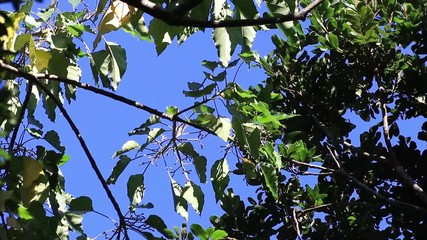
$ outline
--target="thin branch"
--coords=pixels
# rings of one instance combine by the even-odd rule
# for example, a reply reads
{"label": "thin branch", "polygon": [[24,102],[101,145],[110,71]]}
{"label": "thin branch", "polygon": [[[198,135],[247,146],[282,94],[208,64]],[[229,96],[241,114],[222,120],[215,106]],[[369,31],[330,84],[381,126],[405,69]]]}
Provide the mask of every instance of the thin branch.
{"label": "thin branch", "polygon": [[178,160],[184,175],[187,181],[191,180],[190,179],[184,165],[184,163],[179,150],[178,148],[177,141],[177,131],[176,121],[173,121],[172,132],[172,137],[171,142],[172,140],[173,144],[175,151],[174,151]]}
{"label": "thin branch", "polygon": [[214,99],[219,96],[224,92],[222,91],[220,91],[216,93],[212,96],[203,100],[203,101],[195,103],[195,104],[184,109],[178,112],[176,115],[179,115],[188,111],[204,104]]}
{"label": "thin branch", "polygon": [[294,228],[296,231],[297,236],[299,240],[302,240],[301,235],[299,224],[297,217],[296,210],[294,209],[292,209],[292,216],[294,224]]}
{"label": "thin branch", "polygon": [[[316,0],[312,2],[299,12],[289,14],[275,17],[269,17],[254,19],[245,19],[223,20],[210,21],[193,19],[180,15],[181,11],[176,12],[167,10],[156,4],[148,0],[121,0],[124,2],[152,16],[153,17],[161,20],[172,26],[181,26],[205,28],[237,27],[266,25],[274,24],[297,20],[305,20],[307,14],[325,0]],[[189,1],[189,7],[196,7],[199,1],[196,0]],[[188,10],[187,7],[183,7],[182,10]]]}
{"label": "thin branch", "polygon": [[391,157],[391,160],[394,170],[397,174],[401,180],[403,184],[412,189],[419,198],[421,199],[425,206],[427,206],[427,195],[424,191],[412,178],[405,170],[401,164],[392,146],[390,137],[388,120],[387,107],[384,102],[381,107],[382,111],[382,118],[383,126],[384,140]]}
{"label": "thin branch", "polygon": [[291,160],[291,162],[295,164],[304,166],[336,173],[345,177],[348,179],[360,188],[370,193],[374,196],[383,201],[387,203],[391,206],[399,207],[399,208],[403,209],[416,213],[420,213],[424,215],[427,215],[427,209],[420,207],[416,205],[405,202],[404,202],[383,196],[365,184],[361,182],[356,178],[345,171],[343,170],[338,170],[317,165],[301,162],[295,160]]}
{"label": "thin branch", "polygon": [[126,104],[136,108],[140,109],[164,119],[171,121],[175,121],[186,124],[200,130],[213,135],[216,136],[218,135],[210,129],[196,123],[183,119],[178,116],[174,116],[160,111],[156,109],[152,108],[134,100],[129,99],[123,96],[101,89],[92,86],[88,84],[75,81],[70,79],[64,78],[59,77],[55,75],[43,74],[29,74],[22,71],[8,64],[0,62],[0,68],[20,76],[30,76],[38,80],[43,79],[51,80],[60,82],[78,87],[112,99]]}
{"label": "thin branch", "polygon": [[60,110],[60,111],[72,129],[79,142],[85,153],[96,175],[114,208],[116,211],[120,221],[119,228],[119,232],[123,227],[126,239],[129,238],[127,234],[125,219],[120,209],[120,207],[114,196],[108,186],[88,147],[79,130],[66,110],[63,105],[39,80],[40,79],[33,75],[19,70],[9,65],[0,62],[0,67],[8,71],[19,75],[36,85],[52,99]]}
{"label": "thin branch", "polygon": [[18,117],[17,122],[17,123],[12,134],[11,140],[9,145],[9,149],[8,150],[10,154],[12,153],[13,149],[16,139],[19,129],[20,124],[22,120],[24,117],[27,106],[28,105],[31,93],[31,90],[33,85],[30,81],[29,84],[27,86],[26,96],[25,97],[21,107],[21,110]]}
{"label": "thin branch", "polygon": [[298,216],[306,213],[315,211],[320,210],[326,208],[333,207],[336,205],[342,205],[346,206],[351,205],[360,205],[367,206],[374,205],[366,202],[333,202],[335,203],[330,203],[324,204],[309,208],[304,209],[297,211]]}

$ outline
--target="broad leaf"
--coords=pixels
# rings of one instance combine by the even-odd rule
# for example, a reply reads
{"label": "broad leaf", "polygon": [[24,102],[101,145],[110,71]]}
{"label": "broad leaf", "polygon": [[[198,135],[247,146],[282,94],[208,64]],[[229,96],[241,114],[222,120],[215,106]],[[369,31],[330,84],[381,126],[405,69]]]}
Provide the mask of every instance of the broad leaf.
{"label": "broad leaf", "polygon": [[139,204],[142,200],[144,193],[145,189],[144,182],[144,176],[141,174],[136,174],[130,176],[127,183],[127,194],[130,201],[131,205],[135,206]]}
{"label": "broad leaf", "polygon": [[203,209],[204,201],[204,195],[202,189],[191,181],[188,181],[184,187],[182,196],[195,210],[197,214],[201,215]]}
{"label": "broad leaf", "polygon": [[218,202],[221,198],[224,193],[224,191],[227,187],[229,183],[230,180],[229,175],[229,166],[226,159],[222,157],[222,159],[217,160],[213,165],[211,169],[211,178],[213,189],[214,189],[216,202]]}

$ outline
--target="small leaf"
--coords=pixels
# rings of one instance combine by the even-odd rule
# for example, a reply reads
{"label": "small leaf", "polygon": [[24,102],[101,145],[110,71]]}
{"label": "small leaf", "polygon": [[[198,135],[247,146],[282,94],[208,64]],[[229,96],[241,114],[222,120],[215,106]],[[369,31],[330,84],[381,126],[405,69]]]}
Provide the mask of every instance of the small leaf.
{"label": "small leaf", "polygon": [[120,159],[116,164],[116,165],[113,169],[111,174],[107,180],[107,184],[115,184],[117,180],[127,166],[130,162],[131,160],[128,156],[124,155],[122,155],[121,154]]}
{"label": "small leaf", "polygon": [[211,238],[213,240],[219,240],[224,239],[228,236],[227,232],[226,232],[223,230],[215,230],[212,235]]}
{"label": "small leaf", "polygon": [[33,217],[29,210],[25,207],[21,205],[20,204],[17,210],[17,213],[19,217],[25,220],[29,220],[34,218]]}
{"label": "small leaf", "polygon": [[202,61],[202,65],[212,71],[212,72],[218,67],[219,63],[217,62],[210,61],[204,60]]}
{"label": "small leaf", "polygon": [[131,175],[128,180],[127,187],[127,191],[128,197],[132,205],[138,205],[142,200],[144,193],[145,188],[144,183],[144,176],[141,174],[134,174],[136,175]]}
{"label": "small leaf", "polygon": [[93,211],[92,201],[89,197],[83,196],[76,198],[71,200],[69,207],[69,211],[70,211],[77,214],[81,214]]}
{"label": "small leaf", "polygon": [[128,152],[132,150],[140,147],[140,146],[136,141],[130,140],[123,145],[121,149],[117,151],[113,154],[112,158],[114,158],[124,153]]}
{"label": "small leaf", "polygon": [[202,240],[207,240],[208,238],[206,237],[206,233],[202,226],[201,226],[198,224],[192,224],[190,227],[190,229],[194,235],[201,239]]}
{"label": "small leaf", "polygon": [[329,42],[331,45],[333,49],[337,49],[338,47],[338,38],[335,34],[331,33],[330,33],[326,36],[329,38]]}
{"label": "small leaf", "polygon": [[211,94],[213,90],[214,90],[217,85],[214,83],[212,84],[211,84],[202,89],[199,90],[187,91],[184,90],[183,92],[186,97],[193,97],[195,98],[205,96]]}
{"label": "small leaf", "polygon": [[214,128],[215,133],[222,139],[226,142],[227,142],[229,137],[230,137],[230,133],[232,126],[230,119],[222,117],[219,117],[216,125]]}
{"label": "small leaf", "polygon": [[271,165],[267,163],[261,163],[261,170],[263,174],[265,181],[265,182],[267,186],[274,198],[276,201],[278,198],[278,173],[275,168]]}
{"label": "small leaf", "polygon": [[175,234],[169,229],[167,227],[163,220],[159,216],[155,215],[150,215],[144,222],[158,231],[164,236],[169,239],[175,239],[179,237]]}

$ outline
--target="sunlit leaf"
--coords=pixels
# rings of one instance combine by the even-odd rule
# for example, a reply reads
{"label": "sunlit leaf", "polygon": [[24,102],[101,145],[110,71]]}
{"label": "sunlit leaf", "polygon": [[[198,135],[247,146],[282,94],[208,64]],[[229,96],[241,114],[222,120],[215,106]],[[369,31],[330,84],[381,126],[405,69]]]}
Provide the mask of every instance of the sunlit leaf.
{"label": "sunlit leaf", "polygon": [[127,194],[131,204],[134,205],[138,205],[142,200],[144,193],[145,189],[144,182],[144,176],[141,174],[136,174],[130,176],[127,183]]}
{"label": "sunlit leaf", "polygon": [[171,177],[171,185],[173,196],[175,211],[185,219],[188,220],[188,205],[186,200],[182,197],[183,189],[180,184],[173,179]]}
{"label": "sunlit leaf", "polygon": [[186,185],[184,187],[182,195],[185,200],[194,208],[197,214],[201,215],[203,209],[204,203],[204,195],[202,189],[191,181],[187,181]]}
{"label": "sunlit leaf", "polygon": [[129,140],[123,145],[121,149],[117,151],[113,154],[112,158],[114,158],[120,155],[130,151],[134,149],[139,148],[140,146],[137,142],[133,140]]}

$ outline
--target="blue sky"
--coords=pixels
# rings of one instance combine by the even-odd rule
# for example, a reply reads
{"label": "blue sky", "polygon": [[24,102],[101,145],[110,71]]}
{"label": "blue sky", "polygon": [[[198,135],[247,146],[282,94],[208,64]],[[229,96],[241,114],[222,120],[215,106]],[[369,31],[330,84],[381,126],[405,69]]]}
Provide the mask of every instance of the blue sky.
{"label": "blue sky", "polygon": [[[205,33],[200,32],[192,36],[180,46],[175,43],[168,47],[162,55],[157,56],[154,44],[138,40],[121,31],[106,35],[106,39],[121,45],[127,50],[128,68],[116,93],[164,111],[166,106],[175,105],[182,109],[193,104],[193,99],[184,97],[182,91],[186,89],[188,82],[200,82],[204,79],[203,71],[207,70],[201,65],[202,60],[217,60],[216,50],[211,37],[211,30],[207,29]],[[118,160],[111,158],[114,152],[119,149],[129,138],[143,143],[146,138],[128,137],[127,133],[145,121],[149,114],[79,88],[76,101],[66,108],[80,130],[100,168],[106,179]],[[74,196],[88,196],[92,198],[94,209],[117,220],[116,214],[88,162],[72,131],[62,116],[58,116],[57,123],[46,126],[46,130],[53,128],[60,134],[62,143],[66,147],[71,159],[62,169],[66,179],[66,190]],[[151,202],[155,205],[154,209],[141,210],[145,215],[156,214],[162,217],[169,227],[180,226],[184,219],[173,211],[172,195],[168,176],[163,163],[159,162],[157,166],[150,167],[145,176],[146,190],[143,203]],[[204,185],[205,193],[205,205],[201,218],[189,207],[190,216],[189,223],[198,223],[206,227],[210,225],[208,219],[211,215],[221,215],[222,212],[214,200],[210,183]],[[132,163],[111,189],[125,212],[129,203],[126,192],[126,183],[129,175],[143,172],[143,168],[136,163]],[[84,218],[84,229],[89,236],[93,237],[113,227],[112,221],[94,213],[87,213]],[[219,151],[224,142],[214,137],[209,137],[200,153],[208,158],[208,177],[211,164],[224,155]],[[237,82],[245,86],[258,84],[266,78],[260,69],[248,70],[246,66],[238,72]],[[274,32],[258,32],[253,48],[263,56],[274,48],[269,38]],[[406,121],[400,131],[415,138],[423,119]],[[242,177],[231,177],[235,192],[243,197],[253,192],[251,187],[246,188]],[[87,60],[79,62],[83,70],[83,76],[81,81],[95,85]],[[359,134],[369,126],[356,119],[357,127],[350,136],[354,145],[359,146]],[[194,182],[199,183],[195,173],[190,176]],[[235,161],[231,158],[229,162],[233,170]],[[170,156],[166,161],[175,162],[174,156]],[[229,77],[234,75],[235,69],[229,71]],[[354,121],[354,114],[347,115]],[[43,116],[43,110],[39,108],[39,114]],[[102,41],[98,49],[102,49]],[[182,177],[176,177],[182,181]]]}
{"label": "blue sky", "polygon": [[[121,31],[106,35],[106,39],[122,45],[127,51],[128,68],[116,93],[135,100],[160,110],[165,110],[166,106],[175,105],[182,109],[193,104],[193,99],[184,97],[182,93],[187,87],[187,82],[199,82],[203,80],[205,68],[201,64],[202,60],[217,61],[216,49],[211,38],[211,30],[206,30],[206,33],[197,33],[179,46],[175,43],[168,47],[161,55],[157,56],[154,44],[137,40]],[[110,158],[127,140],[132,139],[142,143],[146,138],[129,138],[127,133],[144,122],[149,114],[103,97],[80,89],[77,93],[77,100],[68,107],[69,113],[79,128],[106,179],[117,161]],[[66,146],[71,159],[62,169],[67,181],[66,188],[73,196],[88,196],[92,198],[95,210],[114,218],[117,217],[89,164],[87,159],[77,141],[64,119],[59,117],[54,127],[61,137],[62,144]],[[170,228],[175,225],[180,226],[184,219],[174,212],[169,179],[163,163],[159,161],[158,166],[150,167],[145,176],[146,190],[143,203],[151,202],[155,205],[155,209],[143,210],[146,216],[150,214],[157,214],[163,218]],[[189,207],[189,223],[199,223],[205,227],[209,226],[209,216],[223,214],[215,202],[210,183],[205,186],[205,205],[201,218]],[[126,183],[129,175],[143,172],[143,168],[134,162],[111,188],[125,212],[129,202],[126,193]],[[92,237],[107,229],[112,228],[111,221],[97,214],[89,213],[85,215],[83,224],[86,232]],[[204,147],[201,152],[208,160],[208,165],[222,157],[223,153],[219,152],[220,146],[226,144],[221,140],[210,136],[204,143]],[[249,69],[243,65],[237,76],[237,83],[244,85],[253,85],[261,82],[265,77],[260,69]],[[267,54],[272,48],[270,33],[259,33],[253,48],[259,50],[261,55]],[[83,72],[82,81],[93,85],[94,81],[87,62],[80,62]],[[239,186],[245,186],[243,178],[238,177],[230,182]],[[248,195],[250,191],[237,187],[234,191],[243,196]],[[190,176],[194,182],[199,183],[195,172]],[[229,71],[229,79],[234,75],[236,68]],[[234,168],[235,159],[230,159],[230,168]],[[167,160],[171,163],[176,160],[171,156]],[[208,177],[210,171],[208,166]]]}

